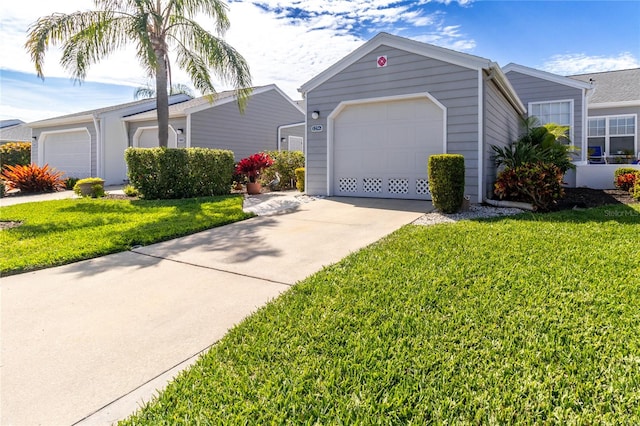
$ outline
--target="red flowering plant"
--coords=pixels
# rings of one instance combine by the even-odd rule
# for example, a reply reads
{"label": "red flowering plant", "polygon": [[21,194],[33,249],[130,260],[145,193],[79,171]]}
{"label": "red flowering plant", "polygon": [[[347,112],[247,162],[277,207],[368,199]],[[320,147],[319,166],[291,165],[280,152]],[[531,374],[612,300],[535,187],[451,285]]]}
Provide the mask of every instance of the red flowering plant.
{"label": "red flowering plant", "polygon": [[274,161],[269,155],[263,152],[260,152],[252,155],[241,160],[236,164],[236,173],[247,177],[251,183],[254,183],[263,170],[273,165]]}
{"label": "red flowering plant", "polygon": [[619,175],[616,177],[615,186],[620,189],[626,191],[632,191],[636,181],[637,177],[637,173],[625,173]]}

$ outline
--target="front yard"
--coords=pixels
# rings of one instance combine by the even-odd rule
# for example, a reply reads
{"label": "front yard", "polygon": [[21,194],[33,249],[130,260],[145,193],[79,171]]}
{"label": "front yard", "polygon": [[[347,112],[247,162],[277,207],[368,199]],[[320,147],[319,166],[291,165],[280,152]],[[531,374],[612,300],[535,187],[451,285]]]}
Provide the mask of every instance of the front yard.
{"label": "front yard", "polygon": [[308,278],[237,326],[194,366],[179,376],[154,402],[121,424],[535,424],[639,424],[640,418],[640,251],[638,240],[640,205],[560,212],[544,215],[525,214],[507,219],[462,222],[424,227],[408,225],[385,239]]}
{"label": "front yard", "polygon": [[0,244],[2,251],[0,258],[0,274],[5,275],[54,266],[126,250],[137,245],[145,245],[185,235],[248,218],[253,215],[242,212],[242,196],[225,196],[196,199],[150,201],[141,200],[75,199],[27,203],[0,208],[0,222],[12,222],[11,226],[20,225],[0,231]]}

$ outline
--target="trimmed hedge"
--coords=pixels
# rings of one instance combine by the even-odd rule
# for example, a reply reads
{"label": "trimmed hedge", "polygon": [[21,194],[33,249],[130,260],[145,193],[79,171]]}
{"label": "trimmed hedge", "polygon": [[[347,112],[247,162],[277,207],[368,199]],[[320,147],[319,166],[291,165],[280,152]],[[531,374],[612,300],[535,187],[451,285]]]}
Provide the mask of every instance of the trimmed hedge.
{"label": "trimmed hedge", "polygon": [[4,168],[7,165],[15,166],[17,165],[28,166],[31,162],[31,144],[28,142],[10,142],[0,146],[0,169]]}
{"label": "trimmed hedge", "polygon": [[445,213],[453,213],[459,210],[462,206],[464,197],[465,179],[465,173],[464,156],[457,154],[440,154],[430,156],[428,160],[428,169],[429,187],[432,197],[433,204],[436,208]]}
{"label": "trimmed hedge", "polygon": [[140,193],[146,199],[174,199],[229,194],[234,167],[234,156],[233,151],[202,148],[128,148],[125,152],[125,159],[129,170],[128,174],[130,182]]}
{"label": "trimmed hedge", "polygon": [[273,165],[263,170],[260,175],[260,179],[263,185],[267,185],[276,178],[276,171],[280,177],[280,183],[273,189],[284,190],[294,188],[296,180],[295,170],[298,168],[304,167],[305,159],[303,153],[298,151],[268,151],[267,153],[274,161]]}
{"label": "trimmed hedge", "polygon": [[305,167],[295,168],[296,183],[296,187],[300,192],[304,192],[305,188]]}

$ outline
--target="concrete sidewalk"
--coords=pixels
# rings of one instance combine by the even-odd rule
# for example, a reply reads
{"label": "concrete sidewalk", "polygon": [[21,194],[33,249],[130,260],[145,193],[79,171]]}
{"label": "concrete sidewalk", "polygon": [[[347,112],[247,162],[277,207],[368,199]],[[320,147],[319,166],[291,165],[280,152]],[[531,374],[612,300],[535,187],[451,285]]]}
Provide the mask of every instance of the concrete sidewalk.
{"label": "concrete sidewalk", "polygon": [[417,201],[334,198],[319,199],[299,205],[293,213],[260,217],[135,250],[40,271],[1,278],[1,364],[0,423],[4,425],[28,425],[110,424],[131,414],[139,405],[153,397],[179,371],[195,361],[199,353],[207,349],[244,318],[303,278],[386,235],[399,227],[416,219],[432,208],[430,203]]}

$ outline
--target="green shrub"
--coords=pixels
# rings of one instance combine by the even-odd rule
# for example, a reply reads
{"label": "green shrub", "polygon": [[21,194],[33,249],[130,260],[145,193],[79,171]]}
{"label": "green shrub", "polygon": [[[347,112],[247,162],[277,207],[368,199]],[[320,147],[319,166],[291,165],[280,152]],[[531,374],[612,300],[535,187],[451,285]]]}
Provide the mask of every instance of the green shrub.
{"label": "green shrub", "polygon": [[636,177],[634,185],[632,194],[633,198],[637,201],[640,201],[640,172]]}
{"label": "green shrub", "polygon": [[452,213],[458,211],[461,207],[464,199],[465,173],[464,156],[457,154],[440,154],[430,156],[428,160],[428,170],[429,186],[432,197],[433,205],[441,211],[445,213]]}
{"label": "green shrub", "polygon": [[7,165],[13,166],[17,165],[28,166],[31,162],[31,144],[27,142],[10,142],[0,146],[0,169],[3,169]]}
{"label": "green shrub", "polygon": [[635,168],[627,167],[619,167],[621,168],[617,168],[614,172],[614,178],[616,178],[621,175],[630,173],[634,174],[638,172],[639,172],[639,170]]}
{"label": "green shrub", "polygon": [[68,190],[73,190],[76,184],[79,180],[79,178],[71,177],[67,177],[64,182],[65,184],[65,188]]}
{"label": "green shrub", "polygon": [[123,189],[124,194],[130,197],[135,197],[139,195],[139,193],[137,189],[134,186],[130,185],[126,185]]}
{"label": "green shrub", "polygon": [[59,191],[64,189],[65,185],[62,177],[63,173],[50,168],[46,163],[42,168],[33,163],[28,165],[14,165],[16,166],[7,165],[0,176],[0,178],[6,180],[8,189],[19,189],[22,193],[44,192]]}
{"label": "green shrub", "polygon": [[260,176],[262,184],[266,185],[273,181],[276,177],[276,172],[279,176],[279,182],[273,189],[283,190],[292,189],[296,186],[296,178],[295,169],[304,167],[305,159],[303,153],[298,151],[270,151],[266,153],[274,160],[273,165],[263,170]]}
{"label": "green shrub", "polygon": [[562,182],[564,173],[556,164],[539,162],[537,163],[528,163],[512,168],[508,168],[499,173],[497,180],[494,186],[494,194],[501,199],[531,203],[537,211],[548,211],[556,201],[564,196],[564,190],[562,186]]}
{"label": "green shrub", "polygon": [[125,159],[129,170],[128,174],[130,182],[139,192],[141,196],[147,199],[175,199],[228,194],[230,190],[229,185],[231,181],[234,169],[234,157],[232,151],[200,148],[129,148],[125,152]]}
{"label": "green shrub", "polygon": [[5,181],[0,179],[0,198],[4,197],[5,195]]}
{"label": "green shrub", "polygon": [[92,198],[100,198],[105,195],[104,186],[104,180],[100,178],[94,177],[92,178],[86,178],[78,180],[77,181],[73,188],[74,192],[78,195],[83,197],[88,196]]}
{"label": "green shrub", "polygon": [[296,183],[296,187],[300,192],[304,192],[305,190],[305,169],[304,167],[300,167],[295,169]]}

